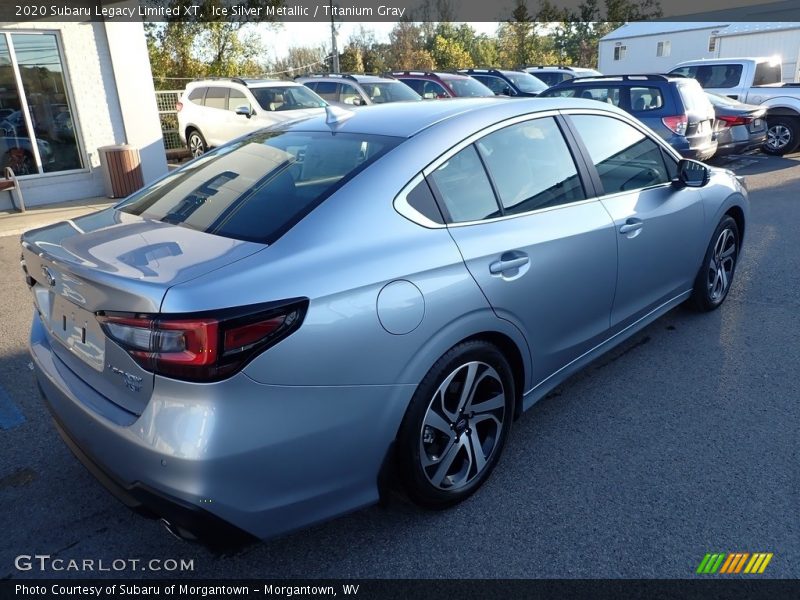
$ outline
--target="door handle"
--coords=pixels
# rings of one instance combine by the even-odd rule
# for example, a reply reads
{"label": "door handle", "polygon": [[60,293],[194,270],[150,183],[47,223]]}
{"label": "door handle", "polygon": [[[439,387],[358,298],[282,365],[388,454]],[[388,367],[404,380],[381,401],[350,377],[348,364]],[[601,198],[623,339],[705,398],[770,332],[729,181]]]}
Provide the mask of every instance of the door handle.
{"label": "door handle", "polygon": [[490,264],[489,269],[491,274],[499,274],[512,269],[521,267],[529,263],[529,256],[517,256],[517,257],[505,259],[502,258]]}
{"label": "door handle", "polygon": [[619,232],[622,234],[626,234],[638,231],[643,228],[644,224],[641,220],[629,219],[625,224],[620,227]]}

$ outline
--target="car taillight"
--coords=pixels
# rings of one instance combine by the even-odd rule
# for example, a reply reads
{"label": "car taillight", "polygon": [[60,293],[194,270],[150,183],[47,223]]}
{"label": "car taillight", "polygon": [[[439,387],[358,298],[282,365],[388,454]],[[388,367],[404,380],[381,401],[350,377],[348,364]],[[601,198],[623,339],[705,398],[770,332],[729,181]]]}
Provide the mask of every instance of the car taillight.
{"label": "car taillight", "polygon": [[179,101],[178,101],[175,106],[176,112],[180,112],[181,111],[183,107],[183,103]]}
{"label": "car taillight", "polygon": [[753,118],[748,116],[717,116],[717,118],[721,123],[723,127],[730,127],[738,125],[745,125],[750,124],[753,120]]}
{"label": "car taillight", "polygon": [[679,135],[685,135],[688,125],[688,118],[686,114],[680,115],[663,117],[662,120],[663,124],[670,130]]}
{"label": "car taillight", "polygon": [[220,314],[200,313],[193,315],[159,315],[112,313],[99,313],[97,317],[106,335],[122,347],[143,369],[160,375],[188,381],[205,382],[220,380],[240,370],[256,355],[287,337],[299,327],[305,314],[308,301],[303,299],[277,305],[262,305],[224,310]]}

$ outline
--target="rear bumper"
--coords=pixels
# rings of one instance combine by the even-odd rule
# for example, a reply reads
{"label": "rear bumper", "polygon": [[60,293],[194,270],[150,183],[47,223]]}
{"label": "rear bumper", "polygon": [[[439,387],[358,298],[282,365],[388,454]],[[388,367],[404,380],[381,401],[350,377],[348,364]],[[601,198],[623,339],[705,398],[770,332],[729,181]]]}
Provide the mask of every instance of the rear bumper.
{"label": "rear bumper", "polygon": [[135,512],[148,518],[157,518],[165,520],[173,532],[188,540],[196,540],[215,545],[223,544],[234,546],[254,541],[253,536],[198,507],[193,506],[154,490],[139,482],[127,486],[116,479],[97,464],[93,458],[86,454],[66,430],[64,425],[47,401],[47,396],[43,388],[39,385],[40,393],[50,411],[57,431],[72,453],[101,484],[120,501]]}
{"label": "rear bumper", "polygon": [[152,397],[141,416],[115,422],[113,413],[103,413],[104,406],[113,404],[82,381],[51,351],[47,334],[35,314],[31,334],[31,352],[35,373],[46,403],[66,444],[97,478],[126,505],[149,516],[162,517],[201,540],[215,543],[250,536],[266,538],[293,531],[376,502],[379,498],[378,481],[386,455],[398,429],[414,386],[274,386],[256,383],[241,373],[222,383],[198,385],[158,378]]}
{"label": "rear bumper", "polygon": [[717,143],[715,140],[713,143],[703,146],[692,148],[688,147],[678,150],[684,158],[700,161],[705,161],[714,156],[717,151]]}
{"label": "rear bumper", "polygon": [[718,143],[718,148],[715,156],[725,156],[733,154],[740,154],[759,149],[763,145],[766,140],[766,128],[762,131],[754,133],[749,132],[745,127],[734,127],[729,129],[726,136],[720,136]]}

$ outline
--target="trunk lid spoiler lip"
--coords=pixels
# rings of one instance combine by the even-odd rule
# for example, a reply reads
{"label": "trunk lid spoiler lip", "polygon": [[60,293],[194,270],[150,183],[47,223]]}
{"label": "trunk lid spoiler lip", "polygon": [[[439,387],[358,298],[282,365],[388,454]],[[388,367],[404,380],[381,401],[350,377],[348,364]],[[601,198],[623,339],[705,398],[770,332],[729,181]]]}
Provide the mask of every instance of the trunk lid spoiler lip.
{"label": "trunk lid spoiler lip", "polygon": [[[75,221],[63,221],[25,232],[20,241],[28,276],[40,282],[47,276],[42,273],[48,266],[54,267],[56,283],[50,285],[58,293],[70,297],[76,304],[93,312],[104,310],[158,313],[169,289],[233,264],[269,247],[263,244],[218,236],[179,226],[134,216],[131,222],[85,230]],[[145,250],[161,252],[162,256],[152,258]],[[93,287],[95,294],[80,293]],[[101,212],[118,212],[112,207]]]}

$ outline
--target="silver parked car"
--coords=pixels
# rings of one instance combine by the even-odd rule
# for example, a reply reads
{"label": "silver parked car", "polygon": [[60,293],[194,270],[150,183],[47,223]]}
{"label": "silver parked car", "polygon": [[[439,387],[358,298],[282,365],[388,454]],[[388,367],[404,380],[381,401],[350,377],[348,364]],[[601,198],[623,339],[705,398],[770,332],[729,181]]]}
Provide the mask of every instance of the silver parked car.
{"label": "silver parked car", "polygon": [[683,159],[660,138],[620,109],[580,99],[525,99],[513,102],[473,98],[431,103],[393,103],[282,124],[233,141],[185,165],[110,209],[24,234],[23,268],[35,302],[30,346],[37,379],[60,432],[77,456],[126,503],[162,517],[172,530],[186,537],[238,532],[265,539],[375,502],[394,468],[412,499],[428,507],[446,507],[466,498],[486,480],[499,458],[514,418],[574,372],[686,299],[703,311],[718,308],[731,288],[749,209],[746,190],[731,172]]}

